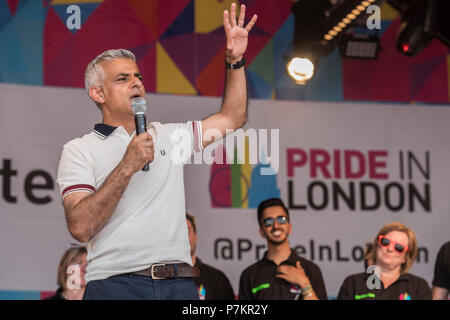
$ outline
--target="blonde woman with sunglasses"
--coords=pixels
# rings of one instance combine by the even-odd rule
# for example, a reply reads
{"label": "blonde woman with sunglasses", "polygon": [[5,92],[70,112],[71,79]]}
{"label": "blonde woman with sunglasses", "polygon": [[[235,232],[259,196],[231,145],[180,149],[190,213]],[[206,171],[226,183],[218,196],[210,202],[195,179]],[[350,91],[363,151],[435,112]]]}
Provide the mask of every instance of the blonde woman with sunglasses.
{"label": "blonde woman with sunglasses", "polygon": [[367,255],[370,261],[373,261],[373,265],[367,267],[366,272],[352,275],[346,278],[340,289],[338,296],[338,300],[431,300],[431,290],[428,284],[424,279],[408,273],[416,258],[417,254],[417,240],[414,232],[401,223],[395,222],[384,225],[374,239],[372,249]]}

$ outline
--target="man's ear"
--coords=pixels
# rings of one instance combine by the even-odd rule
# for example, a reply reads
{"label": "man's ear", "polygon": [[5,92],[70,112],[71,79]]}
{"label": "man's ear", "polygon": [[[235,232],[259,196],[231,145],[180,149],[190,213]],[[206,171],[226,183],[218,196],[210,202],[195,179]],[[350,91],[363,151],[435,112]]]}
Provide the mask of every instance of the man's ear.
{"label": "man's ear", "polygon": [[89,89],[89,95],[92,100],[98,104],[102,104],[105,102],[104,93],[102,88],[98,86],[94,86]]}

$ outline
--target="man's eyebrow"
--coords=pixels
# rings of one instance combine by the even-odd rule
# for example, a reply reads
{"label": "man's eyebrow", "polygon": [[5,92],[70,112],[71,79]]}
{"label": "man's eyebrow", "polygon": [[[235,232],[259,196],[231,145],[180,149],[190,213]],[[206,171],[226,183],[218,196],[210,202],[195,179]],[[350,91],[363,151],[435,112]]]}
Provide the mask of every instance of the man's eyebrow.
{"label": "man's eyebrow", "polygon": [[[117,75],[116,74],[115,79],[119,77],[128,77],[132,74],[128,73],[121,73]],[[142,77],[142,74],[140,73],[135,73],[133,74],[137,77]]]}
{"label": "man's eyebrow", "polygon": [[117,75],[113,78],[124,77],[122,76],[126,77],[130,76],[130,73],[121,73]]}

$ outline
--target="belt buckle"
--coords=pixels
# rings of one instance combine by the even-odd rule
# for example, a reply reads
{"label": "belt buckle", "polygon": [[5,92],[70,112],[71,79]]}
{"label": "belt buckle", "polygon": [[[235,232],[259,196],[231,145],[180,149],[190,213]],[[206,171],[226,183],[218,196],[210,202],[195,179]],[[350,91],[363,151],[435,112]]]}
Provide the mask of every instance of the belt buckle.
{"label": "belt buckle", "polygon": [[158,277],[154,275],[154,270],[155,272],[154,268],[157,267],[165,267],[165,264],[153,264],[151,267],[150,273],[153,280],[158,280],[165,279],[165,277]]}

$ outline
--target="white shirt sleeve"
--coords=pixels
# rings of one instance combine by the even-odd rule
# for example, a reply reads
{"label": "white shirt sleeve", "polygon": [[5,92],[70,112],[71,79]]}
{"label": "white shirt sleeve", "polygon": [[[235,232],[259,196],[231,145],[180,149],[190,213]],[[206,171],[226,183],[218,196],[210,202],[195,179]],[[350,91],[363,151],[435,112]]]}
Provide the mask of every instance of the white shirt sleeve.
{"label": "white shirt sleeve", "polygon": [[93,160],[87,151],[83,148],[81,139],[75,139],[64,145],[58,169],[57,182],[62,195],[62,199],[69,194],[76,192],[86,192],[95,193],[95,180],[93,172]]}
{"label": "white shirt sleeve", "polygon": [[174,143],[174,149],[172,154],[175,156],[179,155],[181,158],[180,162],[184,163],[195,153],[203,151],[202,142],[202,128],[201,121],[189,121],[185,123],[169,123],[163,125],[169,133],[171,141]]}

